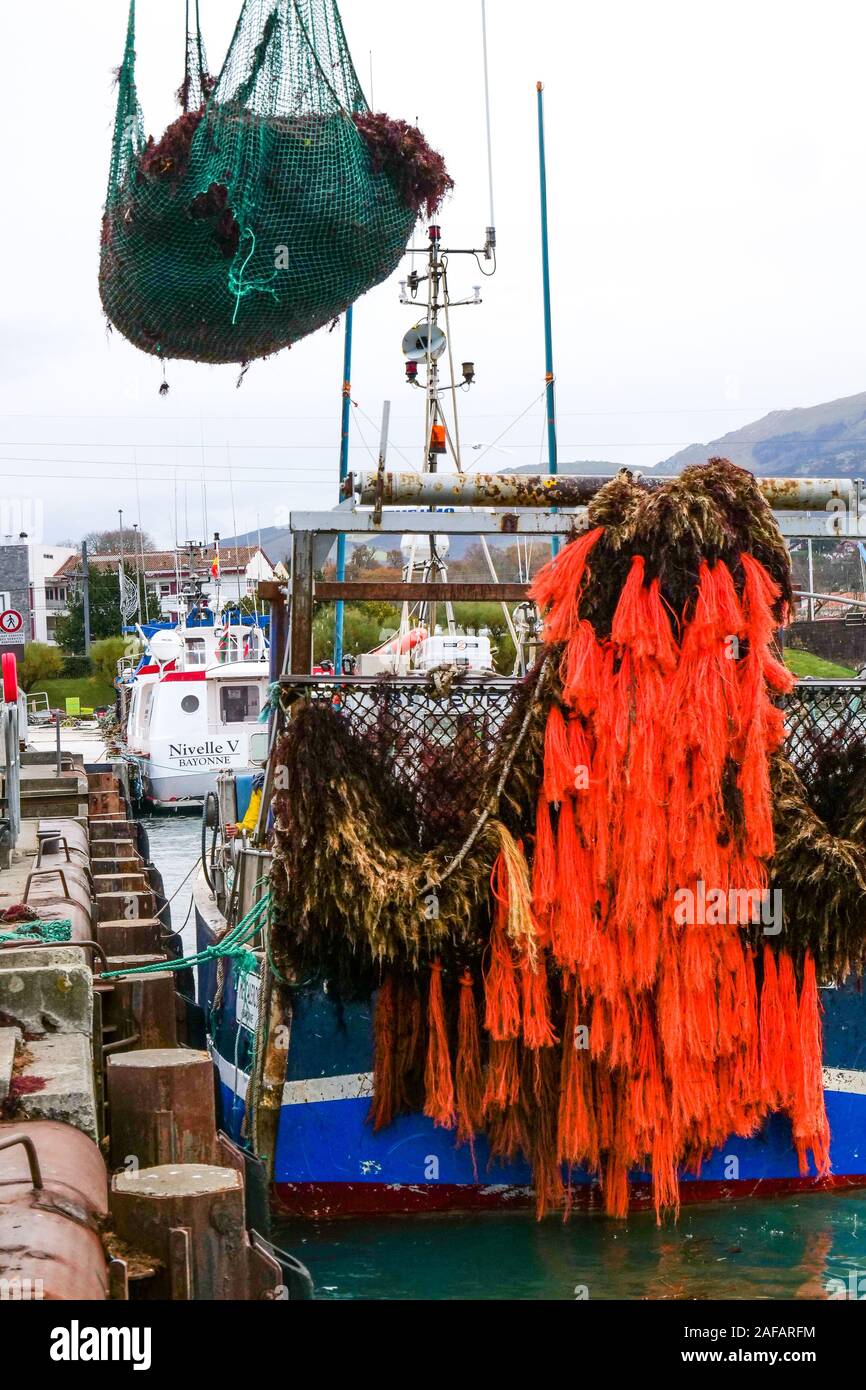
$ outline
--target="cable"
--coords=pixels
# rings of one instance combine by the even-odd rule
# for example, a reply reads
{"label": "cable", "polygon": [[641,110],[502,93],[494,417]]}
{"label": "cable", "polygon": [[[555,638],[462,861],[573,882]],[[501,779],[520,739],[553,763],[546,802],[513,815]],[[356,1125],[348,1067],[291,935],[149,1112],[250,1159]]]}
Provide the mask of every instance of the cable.
{"label": "cable", "polygon": [[158,916],[168,908],[181,889],[202,862],[201,856],[199,857],[172,894],[166,901],[160,909],[158,909],[156,915]]}
{"label": "cable", "polygon": [[[392,440],[389,439],[388,444],[390,449],[399,455],[411,470],[416,472],[419,471],[411,461]],[[364,418],[375,430],[379,427],[356,402],[351,402],[355,411],[361,414]],[[377,462],[377,455],[372,455],[374,462]],[[369,446],[365,442],[364,447],[370,452]],[[404,447],[413,447],[408,445]]]}
{"label": "cable", "polygon": [[[474,462],[472,467],[476,467],[510,430],[517,423],[528,414],[535,405],[545,397],[547,389],[546,384],[537,397],[533,399],[525,409],[511,421],[509,425],[491,442]],[[534,444],[528,445],[511,445],[512,448],[525,447],[535,448]]]}
{"label": "cable", "polygon": [[448,286],[447,257],[442,256],[443,270],[442,278],[443,286],[443,299],[450,378],[450,387],[452,399],[452,410],[454,422],[454,441],[452,446],[457,472],[463,473],[461,454],[459,423],[459,416],[456,391],[457,387],[455,379],[454,363],[449,314],[450,298]]}

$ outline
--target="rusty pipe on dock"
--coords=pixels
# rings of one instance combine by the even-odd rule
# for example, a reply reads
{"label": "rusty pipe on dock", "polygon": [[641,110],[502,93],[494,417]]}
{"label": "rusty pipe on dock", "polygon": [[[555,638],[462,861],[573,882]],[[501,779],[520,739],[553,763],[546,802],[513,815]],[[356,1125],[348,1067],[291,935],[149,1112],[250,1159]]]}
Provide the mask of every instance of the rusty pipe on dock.
{"label": "rusty pipe on dock", "polygon": [[[354,498],[361,505],[394,505],[490,507],[504,505],[520,508],[574,508],[586,506],[599,490],[616,475],[529,475],[515,474],[386,472],[382,478],[374,470],[348,474],[342,490],[343,499]],[[760,491],[774,510],[824,510],[836,504],[855,508],[859,500],[859,480],[846,478],[782,478],[756,478]],[[629,471],[639,486],[651,491],[670,481],[672,476]]]}

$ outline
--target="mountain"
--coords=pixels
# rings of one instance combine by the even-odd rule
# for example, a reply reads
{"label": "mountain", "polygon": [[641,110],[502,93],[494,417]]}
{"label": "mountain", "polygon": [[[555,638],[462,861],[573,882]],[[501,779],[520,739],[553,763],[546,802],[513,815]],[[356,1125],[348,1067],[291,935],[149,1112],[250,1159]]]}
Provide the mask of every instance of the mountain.
{"label": "mountain", "polygon": [[[287,527],[270,526],[231,537],[221,536],[221,543],[224,547],[235,546],[242,548],[248,546],[255,548],[260,543],[263,551],[273,563],[288,558],[291,548],[291,533]],[[560,474],[587,474],[614,475],[622,465],[614,463],[594,460],[559,464]],[[476,537],[455,535],[450,538],[450,555],[459,560],[475,542]],[[400,536],[383,534],[375,540],[377,549],[386,550],[400,545]],[[504,473],[525,474],[535,474],[546,472],[546,468],[535,465],[529,465],[500,470]],[[347,543],[347,554],[351,554],[358,543],[349,539]]]}
{"label": "mountain", "polygon": [[[624,465],[620,463],[598,460],[581,460],[574,462],[559,462],[558,467],[558,473],[564,475],[573,475],[582,476],[599,475],[603,476],[614,475]],[[531,464],[500,469],[501,473],[524,475],[538,475],[547,473],[546,465]]]}
{"label": "mountain", "polygon": [[285,559],[291,552],[291,533],[288,527],[267,526],[231,537],[220,536],[220,544],[224,547],[252,548],[254,551],[260,544],[263,551],[274,564]]}
{"label": "mountain", "polygon": [[705,462],[711,456],[723,456],[761,476],[864,476],[866,472],[866,396],[865,392],[811,407],[774,411],[761,419],[706,444],[693,444],[673,455],[658,467],[664,473],[678,471],[689,464]]}

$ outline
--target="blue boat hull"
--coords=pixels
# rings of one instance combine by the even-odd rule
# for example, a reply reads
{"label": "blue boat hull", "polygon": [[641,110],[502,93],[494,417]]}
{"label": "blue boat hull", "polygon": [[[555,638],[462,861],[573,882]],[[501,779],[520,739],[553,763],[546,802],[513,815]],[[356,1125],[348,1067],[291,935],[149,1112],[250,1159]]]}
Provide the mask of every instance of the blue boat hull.
{"label": "blue boat hull", "polygon": [[[293,1014],[286,1080],[279,1123],[274,1179],[280,1204],[301,1215],[320,1216],[367,1212],[462,1209],[531,1201],[531,1175],[525,1163],[492,1164],[484,1141],[458,1147],[453,1132],[437,1128],[423,1115],[402,1116],[377,1134],[368,1122],[372,1081],[372,1023],[369,1003],[335,1004],[321,988],[298,991]],[[799,1174],[788,1119],[774,1115],[750,1139],[733,1138],[704,1164],[699,1177],[684,1174],[681,1187],[683,1202],[866,1185],[866,999],[858,983],[823,991],[825,1091],[831,1133],[832,1179],[822,1182]],[[245,1101],[253,1038],[249,986],[241,984],[246,997],[238,1000],[238,978],[234,965],[226,973],[223,1002],[212,1041],[212,1054],[218,1071],[222,1126],[235,1140],[244,1141]],[[572,1176],[574,1201],[600,1207],[597,1183],[579,1171]],[[639,1206],[651,1200],[646,1174],[634,1174],[633,1201]],[[214,998],[214,968],[200,972],[200,1000]],[[200,947],[212,943],[204,922],[198,917]]]}

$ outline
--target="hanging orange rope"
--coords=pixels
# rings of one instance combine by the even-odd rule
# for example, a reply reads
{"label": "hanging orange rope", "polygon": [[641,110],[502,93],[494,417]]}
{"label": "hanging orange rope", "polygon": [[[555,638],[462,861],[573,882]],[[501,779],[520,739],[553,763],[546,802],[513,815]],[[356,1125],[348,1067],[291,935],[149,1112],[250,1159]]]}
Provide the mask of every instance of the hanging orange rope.
{"label": "hanging orange rope", "polygon": [[[541,572],[531,592],[547,606],[547,632],[562,642],[563,709],[553,704],[547,722],[534,889],[537,914],[551,923],[549,948],[554,964],[574,980],[569,989],[560,1086],[558,1154],[566,1162],[586,1161],[599,1173],[607,1211],[620,1216],[628,1206],[627,1171],[649,1165],[657,1212],[678,1207],[677,1168],[698,1162],[732,1134],[750,1135],[768,1109],[782,1109],[792,1117],[801,1164],[810,1149],[819,1175],[829,1170],[821,1090],[820,1026],[814,968],[805,971],[799,998],[791,956],[764,948],[759,1004],[749,929],[764,899],[773,840],[768,763],[784,732],[770,692],[789,686],[790,678],[771,653],[779,588],[754,556],[739,554],[741,587],[723,560],[701,560],[695,591],[678,614],[665,607],[658,577],[648,578],[644,555],[634,554],[613,613],[608,637],[589,631],[578,604],[586,582],[586,554],[600,539],[594,531]],[[572,1052],[579,1001],[590,1022],[587,1051]],[[577,747],[588,764],[581,784],[568,749]],[[551,807],[555,802],[556,875],[550,863]]]}

